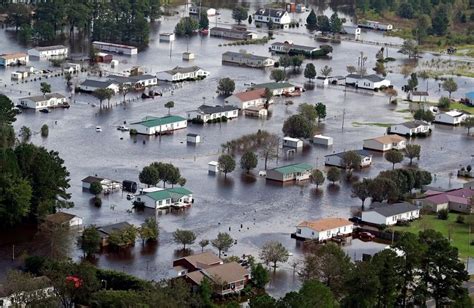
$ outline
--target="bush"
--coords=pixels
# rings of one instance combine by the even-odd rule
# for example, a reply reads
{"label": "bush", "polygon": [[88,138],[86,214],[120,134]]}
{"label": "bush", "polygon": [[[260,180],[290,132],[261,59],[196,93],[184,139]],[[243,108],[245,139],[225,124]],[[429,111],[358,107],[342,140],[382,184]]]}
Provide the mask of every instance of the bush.
{"label": "bush", "polygon": [[46,262],[47,261],[45,257],[39,256],[27,256],[24,261],[25,271],[30,273],[34,275],[39,275],[44,266]]}
{"label": "bush", "polygon": [[129,135],[137,135],[138,133],[136,129],[130,129],[129,133],[131,134]]}
{"label": "bush", "polygon": [[443,209],[438,212],[438,219],[443,220],[447,220],[449,215],[449,213],[447,209]]}
{"label": "bush", "polygon": [[102,203],[102,199],[101,198],[96,196],[96,197],[93,198],[93,202],[96,207],[101,207]]}
{"label": "bush", "polygon": [[458,215],[456,219],[456,222],[460,224],[464,224],[465,220],[465,219],[464,215]]}
{"label": "bush", "polygon": [[221,118],[222,122],[227,122],[228,120],[229,119],[225,116],[224,116]]}
{"label": "bush", "polygon": [[49,133],[49,128],[47,124],[44,124],[41,128],[41,136],[45,138],[48,137]]}
{"label": "bush", "polygon": [[194,124],[204,125],[202,124],[204,124],[204,120],[200,118],[194,118],[190,121]]}

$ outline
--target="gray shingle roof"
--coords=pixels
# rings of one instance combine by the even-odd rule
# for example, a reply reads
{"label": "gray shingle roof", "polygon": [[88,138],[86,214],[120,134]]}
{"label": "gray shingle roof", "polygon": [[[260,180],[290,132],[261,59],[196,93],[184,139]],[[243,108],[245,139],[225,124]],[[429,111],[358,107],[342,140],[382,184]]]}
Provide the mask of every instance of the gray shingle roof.
{"label": "gray shingle roof", "polygon": [[238,52],[226,51],[228,52],[223,53],[223,55],[241,58],[245,58],[255,60],[259,60],[263,61],[268,59],[271,57],[261,56],[260,56],[248,53]]}
{"label": "gray shingle roof", "polygon": [[49,93],[49,94],[34,96],[29,97],[25,97],[24,99],[28,99],[33,101],[36,102],[41,102],[47,100],[54,97],[55,98],[65,98],[65,96],[61,94],[57,93]]}
{"label": "gray shingle roof", "polygon": [[218,106],[220,105],[212,106],[206,105],[202,105],[197,109],[205,114],[212,114],[216,113],[225,112],[229,111],[238,110],[238,107],[230,105]]}
{"label": "gray shingle roof", "polygon": [[99,231],[107,235],[108,235],[114,231],[119,231],[123,230],[128,227],[133,226],[127,222],[120,222],[114,224],[103,226],[99,228]]}
{"label": "gray shingle roof", "polygon": [[[371,156],[371,155],[368,151],[364,150],[353,150],[362,157],[364,157]],[[343,158],[344,154],[350,151],[343,151],[345,152],[341,152],[333,154],[326,155],[325,157],[332,156],[337,156],[341,158]]]}
{"label": "gray shingle roof", "polygon": [[371,205],[372,209],[371,211],[377,212],[379,214],[385,217],[389,217],[413,211],[418,209],[417,207],[409,203],[403,202],[402,203],[388,204],[380,203],[376,202]]}
{"label": "gray shingle roof", "polygon": [[266,16],[276,17],[279,18],[283,16],[286,12],[285,10],[281,9],[264,8],[262,9],[258,9],[255,14],[255,15]]}
{"label": "gray shingle roof", "polygon": [[415,120],[413,121],[405,122],[400,125],[402,125],[406,127],[411,129],[416,128],[420,126],[430,125],[428,123],[421,120]]}
{"label": "gray shingle roof", "polygon": [[91,79],[86,79],[80,86],[88,87],[101,88],[105,88],[111,85],[116,83],[116,82],[108,80],[108,81],[95,80]]}
{"label": "gray shingle roof", "polygon": [[385,79],[375,74],[367,75],[361,76],[363,75],[355,74],[350,74],[345,77],[347,78],[362,79],[366,79],[371,81],[374,82],[379,82],[384,80]]}
{"label": "gray shingle roof", "polygon": [[200,67],[196,66],[184,67],[176,66],[176,67],[170,70],[164,72],[170,73],[169,74],[173,75],[177,73],[188,73],[197,71],[201,69]]}

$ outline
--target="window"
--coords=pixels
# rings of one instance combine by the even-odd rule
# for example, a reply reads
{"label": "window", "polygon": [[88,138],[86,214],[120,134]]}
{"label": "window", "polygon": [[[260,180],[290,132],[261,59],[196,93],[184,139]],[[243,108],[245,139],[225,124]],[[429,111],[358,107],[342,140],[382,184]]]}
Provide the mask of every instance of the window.
{"label": "window", "polygon": [[330,237],[331,235],[331,231],[327,231],[327,237]]}
{"label": "window", "polygon": [[301,229],[297,229],[297,233],[296,231],[297,234],[301,234]]}

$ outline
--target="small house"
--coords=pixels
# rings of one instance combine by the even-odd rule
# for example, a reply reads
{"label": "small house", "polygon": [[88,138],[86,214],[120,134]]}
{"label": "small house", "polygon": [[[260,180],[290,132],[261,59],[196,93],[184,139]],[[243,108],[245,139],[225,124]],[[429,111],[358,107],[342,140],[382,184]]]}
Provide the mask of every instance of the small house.
{"label": "small house", "polygon": [[468,115],[463,112],[455,110],[452,110],[447,112],[436,114],[434,122],[443,124],[454,125],[458,125],[465,121],[468,117]]}
{"label": "small house", "polygon": [[222,54],[222,63],[227,63],[235,65],[257,68],[274,67],[275,61],[270,57],[260,56],[251,54],[244,51],[238,52],[233,52],[229,51]]}
{"label": "small house", "polygon": [[59,57],[60,58],[69,56],[68,55],[69,51],[67,47],[62,45],[56,45],[54,46],[36,47],[28,50],[28,55],[31,57],[39,58],[41,60],[46,60]]}
{"label": "small house", "polygon": [[301,45],[294,44],[290,42],[275,42],[270,45],[270,51],[277,53],[288,54],[298,54],[311,55],[315,52],[319,51],[320,49],[321,48],[317,47]]}
{"label": "small house", "polygon": [[82,218],[75,215],[63,212],[59,212],[45,216],[45,222],[54,226],[71,227],[77,227],[82,225],[83,224],[83,220]]}
{"label": "small house", "polygon": [[198,134],[192,133],[188,133],[187,136],[187,143],[191,143],[196,144],[201,142],[201,136]]}
{"label": "small house", "polygon": [[80,91],[85,92],[91,93],[99,89],[110,89],[114,91],[114,93],[118,93],[120,89],[120,88],[119,84],[113,81],[109,80],[104,81],[102,80],[87,79],[79,85],[79,87]]}
{"label": "small house", "polygon": [[175,188],[161,189],[156,188],[156,190],[140,194],[136,199],[137,202],[142,202],[145,207],[156,209],[160,209],[172,207],[187,207],[193,203],[193,197],[192,192],[187,189],[183,187],[173,187]]}
{"label": "small house", "polygon": [[[341,152],[339,153],[331,154],[325,156],[325,165],[332,166],[341,167],[339,168],[344,168],[343,161],[344,156],[346,152]],[[372,161],[372,156],[368,151],[362,150],[356,150],[353,152],[356,152],[361,158],[361,163],[360,167],[367,167],[371,165]]]}
{"label": "small house", "polygon": [[268,116],[268,110],[262,106],[258,107],[250,107],[245,109],[244,111],[244,115],[246,116],[253,117],[264,118]]}
{"label": "small house", "polygon": [[291,18],[288,12],[282,9],[266,8],[260,8],[255,12],[254,16],[254,20],[256,24],[267,24],[271,22],[275,28],[288,29],[291,22]]}
{"label": "small house", "polygon": [[402,221],[410,221],[416,219],[420,217],[420,212],[419,208],[411,204],[406,202],[391,204],[377,203],[373,203],[370,210],[362,212],[361,220],[364,222],[376,225],[384,225],[388,226],[397,224],[397,222]]}
{"label": "small house", "polygon": [[341,218],[326,218],[312,221],[303,221],[296,226],[295,238],[300,238],[306,240],[315,240],[319,242],[325,241],[337,236],[348,236],[352,234],[353,230],[353,223],[347,219]]}
{"label": "small house", "polygon": [[156,75],[159,81],[160,80],[171,82],[177,82],[189,80],[197,80],[206,78],[210,73],[197,66],[185,67],[176,66],[176,67],[170,70],[159,72]]}
{"label": "small house", "polygon": [[[96,53],[95,62],[100,63],[110,63],[112,64],[113,59],[113,55],[111,54],[101,52],[97,52],[99,53]],[[118,60],[115,60],[117,63],[118,65]],[[115,63],[114,61],[113,63]]]}
{"label": "small house", "polygon": [[434,212],[447,209],[448,210],[463,213],[470,214],[474,213],[474,201],[470,199],[474,198],[474,189],[466,188],[462,188],[445,191],[446,192],[441,191],[437,192],[433,191],[429,193],[427,191],[427,196],[424,198],[419,200],[418,203],[423,207],[428,207]]}
{"label": "small house", "polygon": [[402,150],[406,148],[406,138],[398,135],[386,135],[378,137],[364,140],[363,147],[365,149],[383,152],[388,151],[393,149],[398,150]]}
{"label": "small house", "polygon": [[4,54],[0,55],[0,66],[6,67],[8,66],[25,65],[29,62],[29,58],[28,54],[20,52],[16,52],[18,53],[14,53]]}
{"label": "small house", "polygon": [[214,37],[219,37],[228,39],[241,40],[247,40],[256,39],[258,38],[258,34],[254,32],[250,31],[246,29],[242,29],[235,27],[230,28],[218,27],[214,27],[210,29],[210,35]]}
{"label": "small house", "polygon": [[294,149],[298,149],[303,147],[303,140],[297,138],[285,137],[283,139],[283,147],[293,148]]}
{"label": "small house", "polygon": [[175,34],[173,33],[160,33],[159,36],[159,40],[162,41],[167,42],[171,42],[175,40]]}
{"label": "small house", "polygon": [[333,138],[331,137],[325,136],[318,134],[320,135],[317,135],[313,136],[313,140],[312,138],[313,144],[328,146],[332,146],[333,144]]}
{"label": "small house", "polygon": [[160,117],[156,117],[148,116],[140,121],[136,122],[130,124],[130,129],[135,129],[138,134],[150,135],[163,134],[170,133],[176,130],[183,129],[187,127],[187,121],[185,118],[178,116],[170,115],[168,116]]}
{"label": "small house", "polygon": [[206,123],[215,119],[220,119],[224,118],[230,119],[237,118],[239,109],[238,107],[230,105],[219,105],[213,106],[205,105],[201,105],[197,110],[187,111],[188,120],[197,119],[201,120]]}
{"label": "small house", "polygon": [[195,58],[195,54],[191,52],[185,51],[187,52],[183,52],[182,57],[182,59],[187,61],[194,60]]}
{"label": "small house", "polygon": [[[120,222],[118,223],[117,223],[100,227],[98,229],[101,239],[101,245],[104,246],[108,246],[108,239],[111,234],[115,232],[122,232],[133,226],[133,225],[127,222]],[[134,245],[134,240],[133,242],[129,243],[130,245]]]}
{"label": "small house", "polygon": [[20,100],[20,104],[23,108],[38,109],[48,108],[62,105],[66,105],[68,101],[66,97],[61,94],[57,93],[50,93],[42,95],[33,96],[22,98]]}
{"label": "small house", "polygon": [[361,22],[358,25],[358,27],[363,28],[375,30],[385,31],[389,31],[393,30],[393,25],[391,24],[386,24],[375,21],[366,20]]}
{"label": "small house", "polygon": [[290,94],[296,91],[296,86],[286,82],[268,82],[270,83],[266,83],[258,84],[251,87],[254,89],[269,89],[272,93],[272,95],[277,96],[285,95],[286,94]]}
{"label": "small house", "polygon": [[22,80],[28,78],[30,72],[22,70],[17,70],[19,71],[12,72],[11,75],[11,80]]}
{"label": "small house", "polygon": [[219,172],[219,165],[217,161],[212,161],[208,163],[208,173],[211,174],[215,174]]}
{"label": "small house", "polygon": [[357,88],[362,88],[366,89],[373,90],[379,89],[383,87],[389,87],[392,83],[388,80],[375,74],[368,75],[350,74],[346,76],[346,85],[353,86]]}
{"label": "small house", "polygon": [[266,177],[267,180],[271,180],[281,182],[296,181],[300,181],[309,180],[313,167],[312,165],[304,163],[293,164],[279,167],[269,170],[267,170]]}
{"label": "small house", "polygon": [[395,134],[403,136],[408,136],[408,137],[420,135],[428,135],[431,131],[431,127],[430,123],[420,120],[413,120],[415,121],[410,121],[390,126],[388,130],[389,135],[390,134]]}
{"label": "small house", "polygon": [[121,44],[117,44],[105,42],[95,41],[91,43],[94,49],[101,51],[110,52],[120,54],[131,56],[133,55],[137,55],[138,51],[137,47]]}
{"label": "small house", "polygon": [[72,74],[78,73],[81,71],[81,67],[80,64],[74,63],[66,63],[65,65],[64,63],[62,70],[63,68],[63,73],[67,73]]}
{"label": "small house", "polygon": [[100,184],[105,185],[106,181],[106,179],[100,177],[94,176],[87,176],[86,178],[82,179],[82,188],[85,189],[89,190],[92,183],[97,182],[102,183]]}
{"label": "small house", "polygon": [[[239,106],[240,109],[245,110],[252,107],[261,107],[265,105],[267,100],[265,97],[265,88],[261,88],[238,93],[233,94],[225,99],[225,103],[227,104]],[[273,99],[269,99],[268,105],[273,103]]]}
{"label": "small house", "polygon": [[189,14],[191,15],[195,15],[199,16],[201,15],[200,12],[206,13],[208,17],[215,16],[217,13],[216,9],[212,8],[209,8],[202,6],[191,5],[189,9]]}

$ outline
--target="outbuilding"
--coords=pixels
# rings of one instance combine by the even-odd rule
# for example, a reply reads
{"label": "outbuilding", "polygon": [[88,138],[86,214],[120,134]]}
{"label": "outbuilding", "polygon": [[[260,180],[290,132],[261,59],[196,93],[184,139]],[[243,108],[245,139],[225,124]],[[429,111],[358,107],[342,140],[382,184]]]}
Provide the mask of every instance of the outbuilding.
{"label": "outbuilding", "polygon": [[325,136],[318,134],[320,135],[317,135],[313,136],[313,144],[328,146],[332,146],[333,144],[333,138],[331,137]]}
{"label": "outbuilding", "polygon": [[266,174],[266,179],[280,182],[299,181],[309,180],[313,167],[312,165],[304,163],[299,163],[283,166],[268,170]]}
{"label": "outbuilding", "polygon": [[219,172],[219,165],[217,161],[212,161],[208,163],[208,173],[211,174],[215,174]]}
{"label": "outbuilding", "polygon": [[201,136],[198,134],[192,133],[188,133],[187,136],[187,142],[189,143],[196,144],[201,142]]}
{"label": "outbuilding", "polygon": [[173,33],[160,33],[159,38],[160,41],[171,42],[175,40],[175,34]]}
{"label": "outbuilding", "polygon": [[283,140],[283,147],[291,148],[295,149],[302,148],[304,143],[303,144],[303,140],[296,138],[288,137],[284,137]]}

